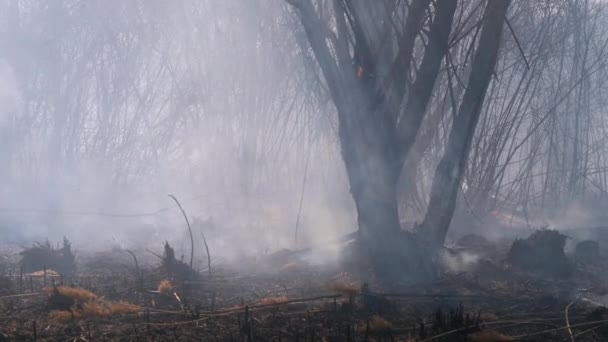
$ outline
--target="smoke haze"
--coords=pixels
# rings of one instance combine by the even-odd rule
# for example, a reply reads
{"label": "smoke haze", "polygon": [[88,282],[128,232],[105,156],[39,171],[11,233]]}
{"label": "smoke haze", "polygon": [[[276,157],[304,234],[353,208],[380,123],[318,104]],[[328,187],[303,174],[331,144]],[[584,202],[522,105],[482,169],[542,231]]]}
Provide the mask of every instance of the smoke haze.
{"label": "smoke haze", "polygon": [[[0,191],[0,230],[4,242],[25,245],[37,240],[58,241],[65,235],[87,250],[111,246],[160,248],[164,240],[173,241],[184,254],[189,247],[185,222],[168,194],[174,194],[182,203],[192,222],[212,220],[214,229],[206,232],[218,258],[231,258],[241,254],[257,254],[294,247],[296,221],[299,247],[325,243],[355,228],[354,214],[336,140],[332,109],[327,101],[319,102],[305,86],[315,77],[307,73],[310,56],[294,55],[301,41],[284,3],[256,1],[244,6],[241,1],[206,2],[194,1],[174,2],[70,1],[44,2],[0,1],[0,153],[2,187]],[[195,239],[199,242],[201,225],[195,227]]]}

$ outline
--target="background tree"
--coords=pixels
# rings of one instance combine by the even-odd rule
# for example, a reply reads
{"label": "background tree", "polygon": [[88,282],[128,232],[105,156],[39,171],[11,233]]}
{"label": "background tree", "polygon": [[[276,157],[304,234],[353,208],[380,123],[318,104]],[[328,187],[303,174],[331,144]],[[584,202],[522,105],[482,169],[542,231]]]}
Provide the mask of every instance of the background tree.
{"label": "background tree", "polygon": [[[450,48],[450,35],[458,5],[456,1],[413,1],[409,3],[390,1],[334,1],[331,10],[324,1],[291,1],[297,9],[311,47],[322,70],[338,114],[341,149],[358,215],[360,239],[377,270],[395,272],[406,263],[419,266],[425,257],[411,235],[403,233],[400,226],[396,190],[404,163],[420,129],[443,61]],[[436,175],[436,188],[441,183],[448,185],[447,197],[454,199],[436,204],[438,190],[434,191],[427,217],[439,215],[440,221],[425,220],[425,226],[432,227],[434,242],[444,242],[438,231],[446,231],[450,221],[461,176],[458,171],[464,168],[467,152],[483,102],[485,92],[496,61],[504,17],[510,2],[489,1],[485,10],[486,14],[476,57],[473,63],[469,85],[452,129],[451,144]],[[423,30],[428,35],[416,49],[417,38]],[[415,65],[412,81],[408,83],[411,65]],[[325,19],[333,10],[333,19]],[[395,21],[402,14],[401,24]]]}
{"label": "background tree", "polygon": [[[388,0],[382,1],[297,0],[288,2],[226,0],[144,1],[61,0],[50,3],[25,0],[0,0],[0,176],[5,185],[0,190],[0,225],[47,236],[46,226],[55,226],[58,238],[66,233],[78,243],[92,229],[107,233],[106,238],[133,236],[132,225],[150,223],[158,227],[181,227],[180,213],[167,210],[166,193],[178,194],[190,215],[213,218],[224,232],[235,231],[245,242],[222,248],[229,255],[294,247],[294,232],[300,207],[298,248],[332,240],[361,226],[361,241],[372,251],[380,269],[392,257],[396,269],[426,263],[413,234],[401,232],[421,222],[419,231],[441,244],[451,210],[443,210],[441,224],[430,223],[438,211],[428,210],[428,203],[453,195],[454,215],[445,241],[450,242],[466,229],[496,227],[485,220],[493,213],[519,208],[531,227],[550,223],[553,227],[603,223],[608,203],[606,119],[607,5],[589,0],[520,1],[509,5],[499,50],[461,176],[444,189],[437,167],[455,146],[456,127],[472,127],[459,119],[479,51],[485,23],[491,1]],[[104,216],[99,213],[148,214],[141,216]],[[499,236],[509,230],[492,229]]]}

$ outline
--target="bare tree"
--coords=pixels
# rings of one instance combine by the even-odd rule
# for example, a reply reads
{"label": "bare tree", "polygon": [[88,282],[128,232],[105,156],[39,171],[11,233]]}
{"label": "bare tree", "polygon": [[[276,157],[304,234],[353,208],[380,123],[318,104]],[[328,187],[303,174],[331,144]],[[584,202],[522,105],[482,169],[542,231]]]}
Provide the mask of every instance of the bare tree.
{"label": "bare tree", "polygon": [[[297,9],[312,49],[321,68],[338,113],[342,152],[358,214],[360,239],[378,270],[397,270],[405,263],[412,265],[424,264],[419,247],[414,242],[414,237],[401,231],[397,206],[396,187],[405,161],[419,131],[444,59],[449,50],[449,40],[457,5],[456,1],[412,1],[405,11],[407,15],[397,24],[400,3],[385,1],[372,2],[334,1],[331,10],[325,2],[292,1]],[[465,165],[467,152],[481,109],[485,92],[497,58],[503,22],[509,3],[490,1],[487,6],[481,41],[472,68],[470,81],[449,139],[453,145],[447,150],[436,177],[436,187],[443,181],[447,186],[448,205],[432,202],[426,217],[441,215],[441,222],[425,222],[426,226],[442,225],[432,229],[433,240],[443,242],[440,232],[447,231],[461,178],[461,171]],[[416,40],[425,24],[425,13],[429,13],[427,38],[417,50]],[[416,65],[413,81],[409,82],[411,64]],[[334,18],[330,22],[335,24],[332,28],[326,18],[333,9]],[[432,200],[437,201],[438,188]],[[390,68],[383,67],[386,60]]]}
{"label": "bare tree", "polygon": [[481,112],[485,97],[497,60],[502,34],[503,24],[510,2],[511,1],[489,1],[484,15],[481,35],[472,64],[472,69],[464,96],[451,129],[444,154],[436,169],[431,192],[430,202],[421,229],[427,232],[434,244],[443,244],[455,209],[456,201],[472,141]]}

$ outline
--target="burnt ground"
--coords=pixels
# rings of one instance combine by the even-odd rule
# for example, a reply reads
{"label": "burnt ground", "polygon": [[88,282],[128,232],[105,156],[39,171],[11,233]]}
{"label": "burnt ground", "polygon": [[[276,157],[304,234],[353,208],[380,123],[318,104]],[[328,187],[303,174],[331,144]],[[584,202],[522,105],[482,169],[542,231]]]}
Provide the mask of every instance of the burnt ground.
{"label": "burnt ground", "polygon": [[[256,261],[256,273],[249,267],[232,269],[215,265],[210,275],[206,270],[186,275],[173,274],[167,283],[167,272],[159,261],[157,266],[141,266],[140,270],[111,258],[112,253],[93,255],[72,276],[53,274],[50,270],[31,274],[22,273],[16,265],[4,265],[0,285],[0,341],[575,341],[608,341],[608,311],[601,306],[608,301],[608,290],[604,288],[608,267],[608,259],[602,258],[585,263],[571,261],[572,272],[556,276],[519,267],[508,262],[509,246],[494,246],[482,239],[468,238],[467,246],[451,252],[451,257],[459,260],[464,253],[477,253],[476,261],[457,271],[446,272],[438,279],[430,283],[393,285],[390,289],[376,282],[364,272],[346,272],[344,268],[311,266],[299,261],[285,263],[269,258]],[[58,297],[61,288],[75,288],[73,298]],[[83,302],[86,296],[94,296],[95,307]],[[290,251],[282,251],[281,260],[290,259]],[[123,303],[122,310],[111,309],[115,303]]]}

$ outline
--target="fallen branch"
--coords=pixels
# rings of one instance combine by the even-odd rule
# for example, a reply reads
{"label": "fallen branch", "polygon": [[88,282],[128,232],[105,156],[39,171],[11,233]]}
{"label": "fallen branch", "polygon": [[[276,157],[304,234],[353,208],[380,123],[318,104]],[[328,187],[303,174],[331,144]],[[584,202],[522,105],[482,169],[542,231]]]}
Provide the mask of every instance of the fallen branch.
{"label": "fallen branch", "polygon": [[586,334],[590,332],[592,332],[599,328],[604,327],[608,324],[603,324],[596,326],[592,328],[585,330],[574,335],[574,339],[575,339],[582,335]]}
{"label": "fallen branch", "polygon": [[[276,303],[269,304],[253,305],[245,307],[241,307],[229,309],[225,309],[221,311],[217,312],[201,312],[200,314],[205,316],[198,319],[186,321],[166,323],[143,323],[151,326],[173,326],[189,324],[201,322],[213,317],[227,316],[243,312],[247,310],[268,308],[269,307],[274,307],[289,304],[306,302],[327,299],[333,299],[343,297],[340,295],[329,295],[327,296],[311,297],[307,298],[297,299]],[[177,312],[165,311],[155,310],[159,312],[178,314],[183,315],[183,313]]]}
{"label": "fallen branch", "polygon": [[16,298],[23,297],[27,297],[40,295],[47,294],[43,292],[37,292],[35,293],[19,294],[13,295],[9,295],[0,297],[0,300],[5,299]]}
{"label": "fallen branch", "polygon": [[542,331],[523,335],[513,336],[513,338],[518,340],[520,339],[539,335],[558,331],[563,330],[570,328],[576,328],[584,326],[592,325],[597,324],[604,324],[608,323],[608,320],[600,320],[598,321],[594,321],[576,324],[574,325],[566,326]]}
{"label": "fallen branch", "polygon": [[570,337],[571,342],[575,342],[575,338],[572,331],[569,320],[569,314],[568,316],[569,310],[569,308],[575,303],[576,299],[575,299],[566,306],[564,315],[565,317],[566,326]]}
{"label": "fallen branch", "polygon": [[410,293],[371,293],[368,295],[384,297],[405,298],[443,298],[466,299],[487,300],[510,301],[515,301],[515,298],[498,298],[494,296],[480,295],[470,295],[448,294],[432,294]]}

